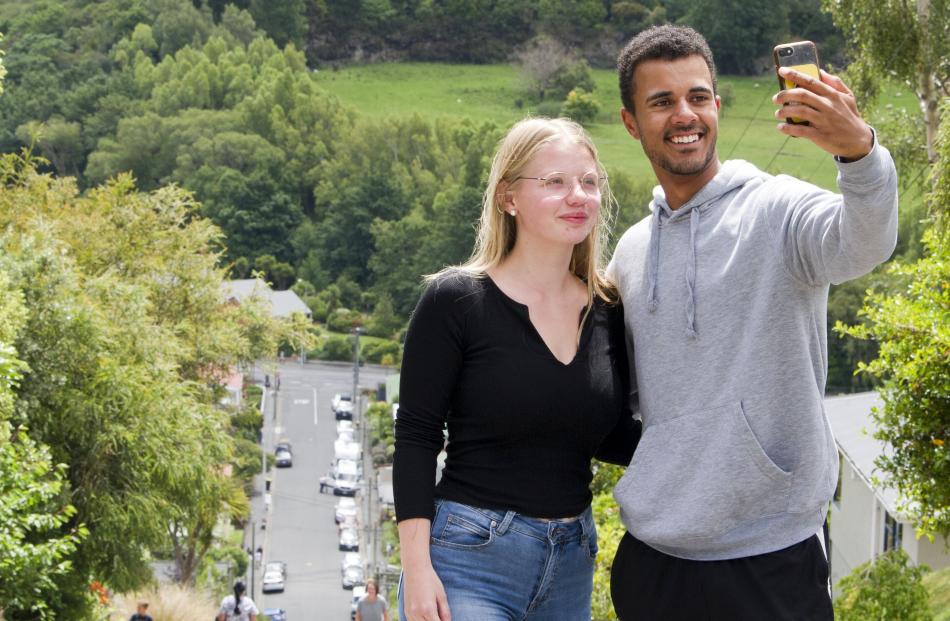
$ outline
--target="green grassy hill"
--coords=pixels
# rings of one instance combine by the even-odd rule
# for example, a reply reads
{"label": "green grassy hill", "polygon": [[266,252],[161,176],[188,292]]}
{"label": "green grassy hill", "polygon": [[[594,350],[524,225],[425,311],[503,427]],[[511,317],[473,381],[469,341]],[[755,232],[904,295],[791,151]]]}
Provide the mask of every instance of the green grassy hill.
{"label": "green grassy hill", "polygon": [[[318,72],[317,79],[343,102],[364,114],[382,117],[417,113],[427,118],[446,116],[485,120],[507,125],[535,111],[526,101],[525,82],[518,69],[508,65],[465,65],[402,63],[353,66],[339,70]],[[718,147],[721,159],[745,159],[770,172],[791,174],[826,188],[835,188],[836,169],[830,157],[809,142],[785,137],[777,131],[771,97],[778,88],[773,73],[757,78],[720,76],[720,85],[730,84],[734,92],[733,103],[721,113]],[[608,70],[592,70],[597,86],[595,95],[602,107],[600,119],[589,127],[608,169],[625,171],[652,179],[652,171],[638,143],[629,137],[619,120],[620,104],[616,73]],[[889,103],[911,107],[916,105],[911,93],[895,89],[886,95]]]}

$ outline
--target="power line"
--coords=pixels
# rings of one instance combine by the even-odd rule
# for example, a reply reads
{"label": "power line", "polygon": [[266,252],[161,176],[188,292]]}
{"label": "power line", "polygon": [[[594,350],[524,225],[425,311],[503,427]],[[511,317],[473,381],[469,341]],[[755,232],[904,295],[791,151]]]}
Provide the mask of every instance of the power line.
{"label": "power line", "polygon": [[770,100],[770,97],[766,96],[760,101],[759,105],[753,114],[749,119],[749,121],[744,128],[739,138],[730,150],[725,159],[729,160],[737,147],[742,141],[752,123],[756,120],[761,109],[766,101]]}
{"label": "power line", "polygon": [[788,141],[791,137],[790,135],[786,135],[785,139],[776,151],[764,169],[767,172],[777,157],[781,154],[784,147]]}

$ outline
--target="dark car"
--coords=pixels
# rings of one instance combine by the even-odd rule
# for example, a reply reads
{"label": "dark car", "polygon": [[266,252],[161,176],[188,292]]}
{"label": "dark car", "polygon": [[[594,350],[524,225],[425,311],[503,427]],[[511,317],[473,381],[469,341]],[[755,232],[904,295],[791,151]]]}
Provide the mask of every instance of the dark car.
{"label": "dark car", "polygon": [[287,621],[288,619],[287,615],[284,609],[278,608],[267,608],[262,611],[262,614],[267,616],[270,621]]}

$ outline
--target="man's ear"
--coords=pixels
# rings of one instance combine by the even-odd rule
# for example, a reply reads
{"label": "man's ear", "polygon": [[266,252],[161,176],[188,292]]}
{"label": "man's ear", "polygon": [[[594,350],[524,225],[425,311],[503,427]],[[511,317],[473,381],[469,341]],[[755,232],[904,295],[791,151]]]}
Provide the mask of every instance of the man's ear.
{"label": "man's ear", "polygon": [[635,139],[640,140],[640,134],[634,115],[623,106],[620,111],[622,122],[628,133]]}
{"label": "man's ear", "polygon": [[717,111],[721,110],[721,98],[719,95],[715,95],[715,100]]}

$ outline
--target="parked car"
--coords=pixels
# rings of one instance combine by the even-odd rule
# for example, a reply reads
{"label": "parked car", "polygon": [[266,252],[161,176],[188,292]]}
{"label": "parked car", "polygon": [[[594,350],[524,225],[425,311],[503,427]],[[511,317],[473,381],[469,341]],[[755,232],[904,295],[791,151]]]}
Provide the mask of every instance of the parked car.
{"label": "parked car", "polygon": [[335,522],[339,524],[345,521],[349,517],[351,516],[355,518],[358,514],[359,509],[357,507],[355,499],[351,497],[343,497],[338,500],[335,506]]}
{"label": "parked car", "polygon": [[338,437],[341,433],[346,432],[355,433],[355,426],[352,420],[338,420],[336,426]]}
{"label": "parked car", "polygon": [[361,460],[349,459],[337,459],[333,465],[334,469],[347,472],[354,471],[362,478],[363,473],[363,465]]}
{"label": "parked car", "polygon": [[343,559],[341,562],[341,571],[343,571],[348,567],[354,566],[363,567],[363,563],[361,555],[357,552],[347,552],[343,554]]}
{"label": "parked car", "polygon": [[353,407],[351,402],[342,402],[339,408],[334,410],[335,418],[337,421],[346,420],[353,421]]}
{"label": "parked car", "polygon": [[264,570],[265,574],[273,572],[280,572],[286,580],[287,572],[287,566],[286,562],[280,561],[271,561],[266,564]]}
{"label": "parked car", "polygon": [[364,571],[362,566],[351,566],[342,570],[342,589],[351,589],[358,585],[365,583]]}
{"label": "parked car", "polygon": [[278,467],[292,467],[293,463],[293,456],[291,451],[287,449],[277,448],[275,455],[275,465]]}
{"label": "parked car", "polygon": [[351,610],[351,620],[355,620],[356,616],[357,608],[359,600],[366,594],[366,590],[365,586],[354,586],[352,591]]}
{"label": "parked car", "polygon": [[270,621],[289,621],[285,610],[280,608],[267,608],[262,611],[263,615],[266,615]]}
{"label": "parked car", "polygon": [[[350,443],[357,442],[356,438],[355,429],[345,429],[343,430],[339,430],[337,434],[337,441]],[[342,422],[349,422],[347,421],[339,421]]]}
{"label": "parked car", "polygon": [[337,460],[342,459],[359,460],[362,456],[362,449],[359,443],[354,442],[343,439],[339,439],[334,442],[334,459]]}
{"label": "parked car", "polygon": [[285,577],[281,571],[272,571],[270,572],[266,572],[262,581],[262,590],[264,593],[273,592],[283,592],[285,588]]}
{"label": "parked car", "polygon": [[343,461],[337,463],[332,472],[333,478],[333,495],[354,496],[358,491],[361,478],[358,470],[355,466],[353,462]]}
{"label": "parked car", "polygon": [[352,408],[352,394],[345,392],[343,393],[339,393],[334,396],[331,401],[331,408],[335,412],[342,407],[347,407]]}
{"label": "parked car", "polygon": [[340,530],[339,543],[339,549],[342,551],[359,551],[359,542],[358,533],[355,529],[349,528],[345,528]]}

